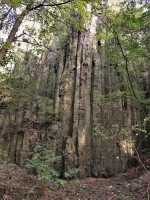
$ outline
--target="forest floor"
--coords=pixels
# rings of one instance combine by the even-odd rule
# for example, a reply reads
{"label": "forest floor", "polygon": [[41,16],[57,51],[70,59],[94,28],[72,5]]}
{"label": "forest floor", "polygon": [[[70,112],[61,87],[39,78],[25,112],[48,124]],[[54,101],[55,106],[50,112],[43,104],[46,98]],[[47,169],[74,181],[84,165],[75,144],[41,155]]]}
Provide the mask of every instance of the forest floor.
{"label": "forest floor", "polygon": [[[101,178],[88,178],[80,180],[74,180],[62,182],[56,181],[46,182],[37,180],[36,176],[30,174],[28,170],[20,168],[15,165],[11,164],[0,164],[0,200],[150,200],[150,156],[147,156],[142,163],[135,167],[130,169],[126,173],[122,173],[114,177],[108,178],[107,179]],[[148,169],[144,169],[143,164],[144,166]]]}

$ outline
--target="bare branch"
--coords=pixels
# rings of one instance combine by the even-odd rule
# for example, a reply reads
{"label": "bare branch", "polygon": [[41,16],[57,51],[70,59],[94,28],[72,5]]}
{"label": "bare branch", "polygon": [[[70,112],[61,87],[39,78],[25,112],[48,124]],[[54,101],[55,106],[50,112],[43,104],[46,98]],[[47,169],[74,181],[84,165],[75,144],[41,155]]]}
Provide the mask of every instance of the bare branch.
{"label": "bare branch", "polygon": [[[138,98],[134,90],[134,89],[131,79],[128,67],[128,58],[126,54],[125,54],[121,44],[120,41],[119,37],[115,29],[111,23],[110,26],[106,23],[105,24],[113,34],[121,51],[123,57],[125,61],[125,69],[127,73],[128,78],[130,86],[134,96],[138,99]],[[108,16],[107,18],[108,22],[109,22]]]}
{"label": "bare branch", "polygon": [[24,31],[23,33],[15,37],[14,41],[15,41],[20,37],[21,37],[26,34]]}
{"label": "bare branch", "polygon": [[131,88],[132,91],[135,97],[137,98],[137,96],[134,90],[130,75],[128,67],[128,59],[126,55],[123,50],[122,46],[120,42],[119,37],[116,31],[115,30],[114,28],[113,31],[113,32],[116,40],[121,51],[123,58],[124,56],[125,63],[125,67],[127,74],[128,78]]}
{"label": "bare branch", "polygon": [[69,3],[70,2],[72,1],[70,0],[66,1],[68,2],[57,3],[47,4],[40,4],[30,9],[30,11],[32,11],[38,9],[42,7],[52,7],[64,5]]}
{"label": "bare branch", "polygon": [[149,190],[150,188],[148,183],[147,194],[148,200],[150,200]]}
{"label": "bare branch", "polygon": [[138,158],[136,158],[143,167],[148,174],[150,175],[150,172],[145,166],[142,162],[138,152],[136,148],[134,148]]}
{"label": "bare branch", "polygon": [[49,52],[53,52],[57,54],[57,52],[53,50],[52,49],[52,48],[45,45],[41,44],[32,36],[29,34],[25,33],[22,35],[26,35],[34,40],[34,42],[32,42],[28,40],[22,40],[24,41],[18,40],[16,38],[16,41],[30,44],[36,46],[42,47],[46,49],[48,49]]}

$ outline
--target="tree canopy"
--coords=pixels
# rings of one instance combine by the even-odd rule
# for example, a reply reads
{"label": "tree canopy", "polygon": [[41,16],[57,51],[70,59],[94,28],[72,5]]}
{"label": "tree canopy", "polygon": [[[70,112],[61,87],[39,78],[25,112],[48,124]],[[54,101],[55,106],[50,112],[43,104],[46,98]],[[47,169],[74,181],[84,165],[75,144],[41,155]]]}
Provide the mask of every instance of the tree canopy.
{"label": "tree canopy", "polygon": [[[37,0],[2,0],[0,4],[0,30],[3,34],[0,40],[0,62],[3,67],[14,57],[12,51],[14,47],[19,46],[21,42],[29,43],[33,46],[49,49],[51,41],[54,36],[65,38],[68,33],[70,26],[79,31],[86,31],[84,27],[85,21],[91,17],[91,12],[100,18],[99,28],[96,37],[100,45],[100,50],[105,51],[110,60],[111,65],[115,67],[122,78],[120,85],[120,89],[123,95],[131,96],[130,98],[134,99],[147,105],[149,102],[148,98],[150,94],[147,94],[148,88],[143,88],[140,92],[136,82],[141,79],[145,82],[147,77],[150,54],[149,33],[150,24],[149,21],[150,15],[149,10],[150,4],[146,1],[124,0],[112,7],[109,3],[109,1],[95,0],[91,1],[87,0],[62,0],[58,1],[46,0],[41,1]],[[40,26],[37,31],[35,28],[28,26],[21,28],[24,21],[36,23]],[[89,11],[88,6],[91,6],[92,11]],[[21,30],[19,34],[17,30]],[[5,34],[5,40],[3,37]],[[146,95],[147,99],[144,98]]]}
{"label": "tree canopy", "polygon": [[[99,27],[99,31],[97,35],[97,39],[103,43],[100,49],[103,49],[109,57],[111,65],[113,65],[117,70],[122,79],[120,86],[120,90],[122,91],[122,95],[126,95],[134,101],[144,104],[149,105],[149,99],[148,88],[141,88],[139,91],[139,86],[137,82],[144,81],[148,78],[147,74],[149,70],[150,49],[149,31],[150,25],[149,21],[150,17],[149,6],[148,2],[144,2],[132,1],[127,0],[121,2],[118,7],[114,9],[107,5],[101,9],[102,11],[101,15],[102,19]],[[144,98],[146,95],[147,99]]]}
{"label": "tree canopy", "polygon": [[[79,0],[68,0],[57,1],[45,0],[41,1],[35,0],[30,1],[28,0],[12,0],[14,1],[7,0],[3,0],[0,4],[1,15],[0,16],[1,21],[0,24],[0,29],[3,33],[8,34],[7,38],[5,41],[1,38],[0,61],[1,64],[2,62],[6,56],[7,53],[11,47],[12,43],[16,41],[19,37],[25,34],[25,32],[24,31],[21,35],[17,35],[17,33],[24,20],[32,20],[38,22],[40,22],[41,27],[41,34],[42,32],[41,38],[46,33],[50,33],[56,31],[56,29],[59,29],[62,24],[66,26],[70,26],[68,25],[71,24],[80,28],[84,22],[84,19],[88,16],[87,13],[86,7],[87,3],[91,4],[95,4],[94,1],[90,1],[86,0],[83,1]],[[73,20],[76,15],[76,21]]]}

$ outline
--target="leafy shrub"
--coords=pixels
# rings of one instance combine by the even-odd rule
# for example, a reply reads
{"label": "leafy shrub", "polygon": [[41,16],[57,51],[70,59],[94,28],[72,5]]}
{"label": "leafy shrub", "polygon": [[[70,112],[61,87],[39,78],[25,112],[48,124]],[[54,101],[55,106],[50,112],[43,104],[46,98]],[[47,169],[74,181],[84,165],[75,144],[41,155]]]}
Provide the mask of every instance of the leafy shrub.
{"label": "leafy shrub", "polygon": [[120,193],[117,197],[118,200],[132,200],[130,196],[126,196]]}
{"label": "leafy shrub", "polygon": [[26,165],[27,168],[30,169],[35,170],[36,174],[37,172],[38,179],[43,180],[49,180],[54,179],[59,177],[59,173],[53,168],[53,164],[60,161],[60,156],[56,156],[48,147],[47,145],[43,145],[40,143],[36,143],[34,150],[34,153],[31,159],[29,159]]}
{"label": "leafy shrub", "polygon": [[79,170],[78,168],[72,168],[68,169],[66,172],[65,170],[64,177],[68,179],[69,178],[73,178],[78,174]]}

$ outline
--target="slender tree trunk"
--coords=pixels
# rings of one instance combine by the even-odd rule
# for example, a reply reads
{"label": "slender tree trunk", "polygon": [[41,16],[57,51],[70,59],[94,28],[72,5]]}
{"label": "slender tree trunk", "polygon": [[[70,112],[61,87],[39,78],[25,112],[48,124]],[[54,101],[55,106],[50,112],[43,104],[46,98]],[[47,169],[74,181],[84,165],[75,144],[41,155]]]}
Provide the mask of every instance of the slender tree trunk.
{"label": "slender tree trunk", "polygon": [[4,59],[6,54],[10,47],[13,41],[14,43],[15,39],[15,36],[24,18],[30,11],[33,5],[33,2],[31,2],[31,3],[26,6],[26,7],[22,12],[17,18],[9,35],[7,39],[7,40],[3,46],[0,50],[0,63],[1,63],[3,59]]}
{"label": "slender tree trunk", "polygon": [[4,58],[5,58],[6,54],[10,47],[12,43],[13,42],[14,42],[16,38],[15,36],[24,18],[29,12],[37,9],[43,7],[47,6],[51,7],[58,6],[66,4],[70,2],[70,0],[69,0],[65,2],[60,3],[44,4],[45,3],[41,4],[41,3],[38,5],[34,7],[34,0],[31,0],[31,1],[22,12],[17,18],[9,35],[7,39],[7,40],[3,46],[0,50],[0,64]]}

